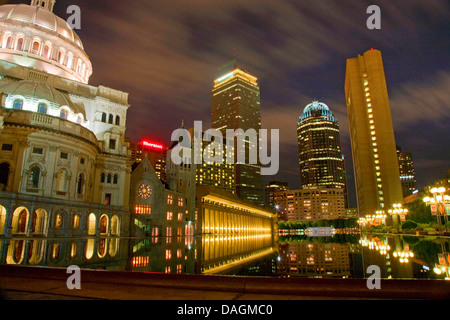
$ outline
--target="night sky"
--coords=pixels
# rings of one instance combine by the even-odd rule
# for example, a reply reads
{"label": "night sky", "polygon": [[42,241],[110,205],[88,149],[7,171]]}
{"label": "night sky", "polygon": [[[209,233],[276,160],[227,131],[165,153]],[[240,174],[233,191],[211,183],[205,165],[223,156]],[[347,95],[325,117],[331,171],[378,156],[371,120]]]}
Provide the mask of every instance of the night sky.
{"label": "night sky", "polygon": [[[378,1],[344,0],[287,1],[261,0],[182,0],[161,1],[145,0],[124,1],[112,0],[57,0],[54,12],[65,20],[70,16],[66,12],[67,6],[74,4],[81,8],[81,29],[77,31],[93,64],[93,74],[90,79],[92,86],[103,85],[128,92],[130,106],[127,116],[127,136],[133,141],[149,138],[169,145],[171,132],[180,126],[183,118],[187,128],[192,127],[194,119],[204,121],[203,129],[209,128],[211,112],[211,91],[214,79],[221,75],[218,68],[232,59],[236,47],[237,65],[257,77],[261,92],[262,128],[280,128],[280,170],[277,176],[264,177],[266,181],[275,180],[288,181],[292,188],[299,187],[296,128],[297,120],[305,106],[314,99],[325,103],[339,120],[342,146],[347,164],[347,177],[354,206],[354,182],[344,88],[346,59],[362,54],[373,47],[382,52],[397,146],[413,154],[418,185],[422,187],[445,175],[450,167],[450,95],[450,2],[446,0],[400,0]],[[381,30],[370,30],[366,27],[367,7],[373,3],[381,8]],[[29,3],[29,0],[15,0],[8,3]]]}

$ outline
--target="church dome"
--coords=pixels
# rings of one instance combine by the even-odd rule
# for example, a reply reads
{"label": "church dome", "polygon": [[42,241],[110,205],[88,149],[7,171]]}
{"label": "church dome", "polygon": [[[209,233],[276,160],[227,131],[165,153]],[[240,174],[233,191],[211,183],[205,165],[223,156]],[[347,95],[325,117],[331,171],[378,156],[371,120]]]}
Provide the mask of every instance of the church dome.
{"label": "church dome", "polygon": [[17,64],[60,76],[66,78],[88,84],[88,80],[92,72],[92,65],[80,39],[76,33],[65,20],[55,15],[52,11],[55,0],[32,0],[31,4],[12,4],[0,6],[0,59]]}
{"label": "church dome", "polygon": [[60,91],[44,83],[30,80],[20,80],[22,81],[12,82],[0,87],[0,93],[5,96],[3,104],[6,108],[13,109],[20,109],[30,111],[43,113],[55,116],[60,116],[62,110],[66,110],[69,118],[79,119],[75,116],[81,116],[82,120],[86,119],[86,116],[84,108],[72,102],[68,94]]}
{"label": "church dome", "polygon": [[31,24],[37,27],[47,29],[56,33],[63,37],[82,49],[84,49],[81,41],[77,34],[73,31],[65,20],[57,16],[47,9],[45,7],[22,4],[16,5],[6,5],[0,6],[0,19],[22,22],[26,24]]}

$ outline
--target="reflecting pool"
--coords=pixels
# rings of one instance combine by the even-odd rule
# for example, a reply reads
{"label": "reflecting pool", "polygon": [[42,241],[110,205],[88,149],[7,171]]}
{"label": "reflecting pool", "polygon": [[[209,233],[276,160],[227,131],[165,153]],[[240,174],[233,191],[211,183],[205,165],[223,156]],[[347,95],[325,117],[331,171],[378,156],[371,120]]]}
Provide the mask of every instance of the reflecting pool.
{"label": "reflecting pool", "polygon": [[253,276],[302,277],[339,278],[364,278],[370,275],[365,273],[369,265],[376,265],[380,267],[382,278],[416,278],[449,279],[450,238],[357,234],[353,233],[322,237],[309,237],[303,234],[289,235],[244,235],[217,236],[211,235],[184,237],[157,237],[135,238],[107,237],[77,238],[62,238],[24,237],[0,238],[0,264],[16,264],[55,267],[64,267],[75,265],[84,268],[124,271],[139,271],[169,273],[244,275]]}

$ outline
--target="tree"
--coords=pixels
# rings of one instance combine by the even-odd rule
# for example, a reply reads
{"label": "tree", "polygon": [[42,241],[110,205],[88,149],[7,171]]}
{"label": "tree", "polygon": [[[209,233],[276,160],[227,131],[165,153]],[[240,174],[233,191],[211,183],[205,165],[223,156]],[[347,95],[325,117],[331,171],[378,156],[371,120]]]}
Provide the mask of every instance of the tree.
{"label": "tree", "polygon": [[408,210],[408,219],[410,219],[418,223],[428,223],[434,221],[433,217],[431,215],[431,211],[430,207],[425,204],[422,200],[417,200],[413,202],[405,204],[405,206]]}
{"label": "tree", "polygon": [[407,219],[409,220],[406,220],[406,221],[402,223],[402,229],[405,230],[415,229],[419,226],[415,221],[411,220]]}

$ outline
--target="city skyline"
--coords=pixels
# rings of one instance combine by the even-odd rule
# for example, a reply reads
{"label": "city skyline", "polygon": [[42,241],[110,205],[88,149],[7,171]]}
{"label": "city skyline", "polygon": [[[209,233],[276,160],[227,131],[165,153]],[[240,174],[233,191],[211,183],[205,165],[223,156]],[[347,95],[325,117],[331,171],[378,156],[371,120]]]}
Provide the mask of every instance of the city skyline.
{"label": "city skyline", "polygon": [[[448,90],[450,86],[450,67],[446,56],[448,5],[446,1],[412,2],[405,7],[400,1],[378,3],[382,11],[381,30],[369,30],[366,26],[368,3],[322,1],[312,4],[299,4],[288,2],[276,5],[265,1],[240,3],[220,2],[213,5],[199,1],[193,7],[182,3],[156,5],[138,1],[131,6],[122,2],[89,2],[80,0],[71,2],[81,8],[81,29],[77,30],[95,67],[90,82],[122,88],[131,94],[127,135],[133,142],[149,137],[169,145],[171,133],[184,118],[188,128],[195,120],[210,121],[210,93],[214,80],[220,75],[217,69],[232,59],[236,47],[238,66],[247,69],[258,78],[261,89],[261,115],[263,128],[280,128],[280,172],[268,180],[286,180],[294,187],[300,184],[296,153],[296,120],[304,105],[315,99],[325,102],[335,112],[341,126],[341,143],[347,162],[347,174],[350,196],[354,192],[351,188],[354,182],[344,91],[345,61],[347,57],[361,54],[372,47],[380,50],[383,54],[395,133],[396,142],[414,155],[418,187],[422,187],[445,175],[448,167],[450,156],[437,137],[449,137],[447,106]],[[64,3],[56,1],[55,12],[63,18],[69,17]],[[24,3],[18,0],[7,3]],[[207,14],[213,9],[216,15]]]}
{"label": "city skyline", "polygon": [[[279,3],[267,0],[163,1],[76,0],[73,4],[56,0],[17,0],[0,2],[0,300],[69,299],[221,300],[221,314],[273,314],[270,299],[445,299],[450,297],[450,232],[450,172],[446,136],[450,68],[435,57],[417,65],[420,54],[403,51],[404,36],[386,32],[370,38],[376,44],[366,48],[358,23],[371,32],[367,12],[380,7],[354,0],[301,2],[288,0]],[[383,24],[377,16],[376,29],[398,23],[410,31],[410,21],[448,23],[433,12],[444,0],[430,0],[434,9],[415,2],[406,10],[395,2],[382,8]],[[182,315],[220,315],[214,306],[188,307],[188,303],[165,310]],[[436,172],[422,174],[436,183],[416,192],[416,161],[420,170],[432,165]],[[235,313],[228,308],[226,300],[241,300],[262,299],[264,304],[240,305]],[[77,15],[74,29],[64,13],[67,6]],[[418,33],[412,37],[423,44],[432,37]],[[420,141],[432,134],[433,138],[425,147]],[[266,206],[262,206],[263,187]],[[233,56],[227,52],[232,43]]]}

